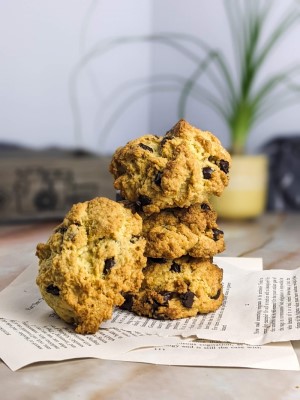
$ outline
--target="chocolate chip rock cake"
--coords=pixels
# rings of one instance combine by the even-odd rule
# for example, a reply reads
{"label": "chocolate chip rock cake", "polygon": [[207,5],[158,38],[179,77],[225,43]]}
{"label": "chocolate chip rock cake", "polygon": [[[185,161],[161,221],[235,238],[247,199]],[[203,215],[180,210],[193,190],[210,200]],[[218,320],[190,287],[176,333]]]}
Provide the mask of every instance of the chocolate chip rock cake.
{"label": "chocolate chip rock cake", "polygon": [[172,260],[162,259],[148,259],[148,264],[144,271],[144,279],[141,287],[138,292],[124,294],[125,300],[121,308],[137,313],[135,314],[146,316],[157,319],[175,319],[195,316],[200,313],[205,314],[217,310],[222,303],[223,299],[222,281],[223,271],[219,267],[212,263],[210,259],[203,259],[187,257],[180,257],[182,258]]}
{"label": "chocolate chip rock cake", "polygon": [[145,214],[157,213],[166,208],[188,207],[193,204],[207,201],[208,197],[212,195],[220,196],[228,182],[228,174],[231,161],[230,155],[222,146],[218,138],[208,131],[203,131],[191,126],[186,120],[181,120],[163,136],[146,135],[129,142],[124,146],[117,149],[113,156],[110,166],[110,171],[115,178],[114,187],[120,191],[122,196],[126,199],[140,204]]}
{"label": "chocolate chip rock cake", "polygon": [[39,270],[36,282],[44,299],[48,304],[63,320],[74,325],[77,333],[93,333],[97,331],[102,321],[110,319],[114,307],[122,304],[124,299],[121,293],[139,290],[143,277],[142,269],[146,266],[146,260],[144,256],[145,240],[141,235],[142,231],[142,219],[137,213],[133,214],[130,209],[126,208],[121,204],[105,198],[100,197],[92,200],[74,205],[61,223],[55,230],[46,243],[38,243],[36,253],[39,259]]}
{"label": "chocolate chip rock cake", "polygon": [[123,205],[129,208],[134,212],[138,212],[143,220],[143,226],[142,233],[146,241],[145,256],[152,258],[165,258],[169,259],[178,258],[187,255],[200,258],[210,258],[225,250],[224,233],[219,228],[217,224],[217,214],[208,202],[194,204],[186,208],[170,208],[162,210],[161,212],[148,215],[142,212],[138,204],[125,200],[119,200]]}
{"label": "chocolate chip rock cake", "polygon": [[209,204],[206,202],[201,204],[197,203],[187,208],[175,208],[162,210],[161,212],[143,216],[143,235],[146,240],[145,256],[153,258],[162,258],[173,259],[188,255],[192,257],[203,258],[210,258],[217,254],[222,252],[225,248],[223,231],[219,229],[216,221],[217,217],[216,212],[212,210]]}

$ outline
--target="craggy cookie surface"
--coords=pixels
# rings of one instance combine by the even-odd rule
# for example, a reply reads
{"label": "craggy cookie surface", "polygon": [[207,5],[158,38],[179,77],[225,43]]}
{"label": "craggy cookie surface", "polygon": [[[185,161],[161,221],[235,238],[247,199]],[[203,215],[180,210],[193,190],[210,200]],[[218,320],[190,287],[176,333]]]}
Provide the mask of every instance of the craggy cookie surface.
{"label": "craggy cookie surface", "polygon": [[203,203],[211,194],[219,196],[228,184],[228,176],[231,160],[229,153],[223,148],[219,140],[209,132],[200,130],[190,125],[185,120],[181,120],[164,136],[146,135],[129,142],[123,147],[117,149],[113,156],[110,166],[110,170],[115,179],[114,187],[120,191],[122,196],[128,200],[136,202],[140,205],[145,213],[150,214],[166,208],[187,207],[195,203]]}
{"label": "craggy cookie surface", "polygon": [[175,319],[195,316],[200,313],[208,313],[216,310],[221,306],[223,299],[223,290],[222,285],[223,271],[209,260],[186,257],[173,260],[148,260],[148,264],[144,271],[144,279],[141,288],[138,293],[128,293],[124,294],[125,300],[121,308],[131,311],[137,314],[157,319]]}
{"label": "craggy cookie surface", "polygon": [[216,254],[222,252],[225,248],[223,231],[220,230],[216,222],[217,216],[216,212],[212,210],[208,203],[198,203],[186,208],[165,209],[158,213],[154,213],[148,216],[142,215],[143,221],[143,235],[146,240],[145,256],[155,258],[166,258],[173,259],[188,255],[199,258],[210,258]]}
{"label": "craggy cookie surface", "polygon": [[102,321],[111,318],[114,305],[121,305],[124,299],[120,292],[137,290],[140,286],[143,277],[142,270],[146,263],[146,258],[144,257],[145,239],[141,237],[142,227],[142,220],[140,216],[120,204],[108,199],[99,197],[90,201],[74,205],[61,223],[50,237],[46,244],[38,244],[36,253],[39,259],[39,270],[37,282],[43,297],[50,307],[64,320],[75,325],[77,333],[93,333],[97,331]]}

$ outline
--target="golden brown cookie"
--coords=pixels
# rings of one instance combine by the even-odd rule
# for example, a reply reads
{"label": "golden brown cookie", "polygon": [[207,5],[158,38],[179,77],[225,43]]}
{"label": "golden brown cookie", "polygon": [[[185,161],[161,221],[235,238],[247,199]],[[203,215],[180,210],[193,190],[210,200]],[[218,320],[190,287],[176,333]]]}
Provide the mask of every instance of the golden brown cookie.
{"label": "golden brown cookie", "polygon": [[114,187],[119,190],[125,199],[138,203],[146,214],[154,213],[166,208],[187,207],[195,203],[201,203],[207,200],[210,195],[221,195],[228,182],[228,176],[231,160],[229,153],[223,148],[220,142],[212,133],[200,130],[192,126],[184,120],[180,120],[175,126],[162,137],[151,135],[146,135],[129,142],[123,147],[118,148],[114,154],[110,166],[110,171],[115,177]]}
{"label": "golden brown cookie", "polygon": [[155,258],[166,258],[173,259],[188,255],[199,258],[210,258],[218,253],[223,252],[225,248],[223,231],[218,228],[217,221],[217,213],[213,211],[208,203],[198,203],[186,208],[166,209],[148,216],[142,213],[143,223],[143,235],[146,240],[145,256]]}
{"label": "golden brown cookie", "polygon": [[52,234],[46,244],[38,244],[36,253],[39,260],[39,270],[37,280],[42,296],[51,308],[64,320],[75,325],[77,333],[93,333],[97,331],[101,322],[111,317],[114,306],[121,305],[124,299],[120,292],[137,290],[140,286],[143,277],[142,270],[146,263],[146,258],[144,257],[145,239],[141,236],[142,230],[142,219],[137,213],[133,214],[130,209],[126,208],[121,204],[105,198],[101,197],[74,205],[61,223]]}
{"label": "golden brown cookie", "polygon": [[222,285],[223,271],[209,260],[185,257],[173,260],[148,260],[148,264],[144,271],[144,279],[141,287],[138,293],[128,293],[124,294],[125,300],[121,308],[131,311],[139,315],[146,316],[157,319],[174,319],[190,317],[215,311],[221,306],[223,299],[223,290]]}
{"label": "golden brown cookie", "polygon": [[194,204],[187,208],[183,208],[165,209],[158,213],[147,215],[140,211],[136,203],[125,200],[121,200],[122,204],[126,207],[130,208],[133,212],[139,212],[143,220],[143,235],[146,240],[145,256],[153,258],[167,258],[172,259],[181,257],[187,255],[198,258],[210,258],[225,250],[224,232],[217,226],[217,213],[213,210],[208,202]]}

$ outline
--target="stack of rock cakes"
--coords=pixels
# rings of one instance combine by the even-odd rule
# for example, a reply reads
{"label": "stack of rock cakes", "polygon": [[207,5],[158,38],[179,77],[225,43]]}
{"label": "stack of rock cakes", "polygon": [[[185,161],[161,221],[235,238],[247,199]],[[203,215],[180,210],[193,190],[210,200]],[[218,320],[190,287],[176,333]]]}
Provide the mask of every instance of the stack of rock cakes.
{"label": "stack of rock cakes", "polygon": [[143,221],[143,235],[146,240],[145,256],[147,257],[147,266],[143,269],[144,277],[140,290],[124,293],[125,301],[122,307],[141,315],[159,319],[173,319],[189,317],[214,311],[221,305],[223,300],[222,281],[222,269],[213,263],[213,256],[224,250],[224,242],[223,233],[217,225],[217,215],[208,201],[212,195],[220,196],[228,183],[228,174],[231,161],[230,156],[215,136],[209,132],[200,130],[192,126],[184,120],[180,120],[176,125],[163,136],[146,135],[128,143],[123,147],[117,149],[113,156],[110,169],[115,179],[114,187],[120,191],[123,203],[141,216]]}

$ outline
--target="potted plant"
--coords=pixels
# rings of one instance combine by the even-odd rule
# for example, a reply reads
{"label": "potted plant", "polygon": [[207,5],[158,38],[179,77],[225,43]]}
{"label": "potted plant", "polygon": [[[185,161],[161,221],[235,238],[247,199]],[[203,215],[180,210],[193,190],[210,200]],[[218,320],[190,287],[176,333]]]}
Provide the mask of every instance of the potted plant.
{"label": "potted plant", "polygon": [[[194,62],[195,68],[188,78],[173,74],[153,76],[151,80],[147,79],[140,79],[118,88],[105,103],[112,104],[111,99],[121,99],[124,93],[124,99],[114,109],[102,130],[102,143],[108,135],[115,121],[139,98],[153,91],[176,91],[178,95],[178,118],[185,118],[190,97],[209,106],[222,118],[228,129],[230,137],[230,149],[233,159],[233,166],[231,170],[231,182],[219,202],[216,198],[214,202],[219,214],[228,217],[253,217],[260,214],[264,209],[267,184],[267,160],[265,155],[246,155],[246,144],[255,126],[273,113],[299,100],[299,87],[292,81],[300,71],[300,66],[292,66],[276,73],[259,82],[261,71],[269,56],[283,36],[289,32],[299,21],[299,11],[297,7],[293,7],[280,17],[272,31],[265,35],[265,29],[272,10],[273,2],[263,0],[259,1],[223,0],[230,29],[235,57],[235,64],[233,69],[221,50],[213,49],[202,40],[192,35],[179,33],[163,33],[152,35],[119,37],[97,43],[84,57],[75,69],[71,82],[72,108],[76,110],[75,92],[76,80],[80,72],[92,59],[112,50],[120,45],[126,45],[148,41],[171,47],[181,55]],[[209,90],[203,83],[204,76],[211,84]]]}
{"label": "potted plant", "polygon": [[[271,52],[281,39],[299,20],[298,10],[291,10],[281,17],[274,29],[263,41],[264,27],[271,12],[272,2],[244,2],[244,8],[239,1],[225,1],[225,5],[235,53],[237,80],[232,79],[233,74],[227,61],[219,51],[209,51],[207,59],[200,63],[190,79],[185,84],[180,96],[179,102],[181,115],[185,114],[189,95],[195,88],[198,92],[199,100],[204,101],[212,107],[222,117],[228,128],[231,140],[231,152],[233,159],[231,174],[231,182],[221,199],[213,199],[213,203],[220,216],[232,218],[245,218],[256,217],[264,211],[267,192],[267,158],[265,154],[255,155],[246,155],[246,148],[247,141],[254,127],[265,118],[284,107],[299,99],[298,87],[292,83],[292,79],[299,71],[299,66],[294,66],[270,76],[259,84],[256,83],[262,69]],[[209,68],[210,64],[215,64],[221,80],[215,74],[210,74],[211,82],[215,90],[209,93],[203,93],[197,85],[198,79],[203,72]]]}

